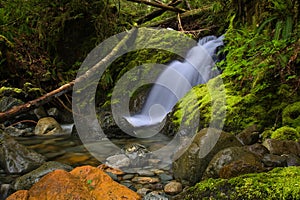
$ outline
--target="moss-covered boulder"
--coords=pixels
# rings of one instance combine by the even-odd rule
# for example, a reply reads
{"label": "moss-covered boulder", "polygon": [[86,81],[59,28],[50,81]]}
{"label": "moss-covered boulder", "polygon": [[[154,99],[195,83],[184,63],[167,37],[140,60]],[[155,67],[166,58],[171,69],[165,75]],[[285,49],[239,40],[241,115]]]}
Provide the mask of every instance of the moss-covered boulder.
{"label": "moss-covered boulder", "polygon": [[244,175],[230,179],[210,179],[200,182],[186,191],[182,193],[175,198],[176,200],[207,199],[216,199],[220,200],[225,199],[237,199],[250,200],[254,199],[258,200],[283,199],[300,199],[300,189],[299,185],[300,173],[300,167],[287,167],[285,168],[276,168],[271,171],[262,173]]}
{"label": "moss-covered boulder", "polygon": [[295,129],[287,126],[283,126],[283,127],[276,129],[271,135],[271,139],[284,140],[289,140],[298,141],[300,138],[300,133]]}
{"label": "moss-covered boulder", "polygon": [[217,153],[223,149],[230,147],[237,146],[243,146],[237,139],[234,135],[225,132],[220,130],[209,128],[211,129],[203,129],[194,136],[192,141],[187,149],[183,148],[175,154],[175,160],[173,164],[173,169],[174,177],[185,185],[193,185],[200,181],[209,163]]}
{"label": "moss-covered boulder", "polygon": [[285,107],[282,113],[282,122],[284,125],[288,125],[295,128],[300,127],[300,101],[299,101]]}

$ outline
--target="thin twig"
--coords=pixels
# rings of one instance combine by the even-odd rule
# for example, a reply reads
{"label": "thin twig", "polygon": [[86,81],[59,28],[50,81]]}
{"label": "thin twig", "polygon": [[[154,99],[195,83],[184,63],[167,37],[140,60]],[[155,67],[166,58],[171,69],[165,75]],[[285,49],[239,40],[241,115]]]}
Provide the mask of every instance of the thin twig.
{"label": "thin twig", "polygon": [[182,13],[186,11],[186,10],[183,9],[170,6],[169,6],[165,4],[154,2],[149,1],[145,0],[126,0],[129,1],[139,3],[141,3],[155,7],[161,8],[167,10],[179,13]]}

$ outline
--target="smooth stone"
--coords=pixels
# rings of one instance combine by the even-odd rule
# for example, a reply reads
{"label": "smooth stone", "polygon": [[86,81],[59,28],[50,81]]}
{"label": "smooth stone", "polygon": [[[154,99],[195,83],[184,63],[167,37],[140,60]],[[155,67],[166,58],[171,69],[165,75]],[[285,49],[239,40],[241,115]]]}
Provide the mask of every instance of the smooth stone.
{"label": "smooth stone", "polygon": [[148,170],[140,169],[142,170],[138,170],[137,173],[139,176],[145,176],[150,177],[155,176],[155,173],[149,170]]}
{"label": "smooth stone", "polygon": [[132,180],[132,182],[143,184],[156,183],[160,182],[159,178],[153,177],[134,177]]}
{"label": "smooth stone", "polygon": [[57,169],[62,169],[68,171],[72,170],[73,169],[71,166],[61,163],[53,161],[50,161],[43,164],[43,165],[36,169],[16,179],[14,184],[13,187],[16,190],[21,190],[28,189],[41,178],[47,174]]}
{"label": "smooth stone", "polygon": [[165,171],[160,169],[151,169],[152,173],[153,172],[157,175],[164,173],[165,173]]}
{"label": "smooth stone", "polygon": [[114,174],[110,172],[106,172],[106,174],[110,176],[114,181],[118,182],[119,180],[117,176],[117,175]]}
{"label": "smooth stone", "polygon": [[127,174],[123,176],[122,179],[125,180],[132,180],[130,179],[134,178],[135,175],[133,174]]}
{"label": "smooth stone", "polygon": [[164,173],[162,174],[160,174],[158,175],[160,179],[163,183],[173,180],[173,177],[170,175],[168,175]]}
{"label": "smooth stone", "polygon": [[180,193],[181,192],[183,188],[182,189],[182,184],[178,182],[174,181],[172,181],[165,185],[164,190],[164,191],[166,194],[175,195]]}
{"label": "smooth stone", "polygon": [[130,160],[126,155],[122,154],[119,154],[111,156],[106,159],[107,160],[106,165],[107,165],[114,168],[119,168],[117,169],[124,167],[128,167],[130,164]]}
{"label": "smooth stone", "polygon": [[144,196],[148,194],[151,190],[152,189],[146,188],[141,188],[136,191],[136,192],[142,196]]}
{"label": "smooth stone", "polygon": [[59,123],[52,117],[46,117],[39,119],[39,120],[36,126],[34,131],[35,135],[60,135],[64,134],[63,130]]}
{"label": "smooth stone", "polygon": [[126,181],[122,181],[119,183],[125,186],[135,192],[137,191],[137,190],[134,185],[133,185],[131,181],[125,180]]}
{"label": "smooth stone", "polygon": [[23,145],[19,144],[15,139],[8,135],[0,129],[0,167],[4,169],[6,173],[13,174],[23,174],[35,169],[42,165],[45,161],[45,157],[28,148]]}
{"label": "smooth stone", "polygon": [[147,195],[143,197],[143,200],[169,200],[169,198],[164,195],[160,194],[158,194],[158,193],[154,191],[147,194]]}

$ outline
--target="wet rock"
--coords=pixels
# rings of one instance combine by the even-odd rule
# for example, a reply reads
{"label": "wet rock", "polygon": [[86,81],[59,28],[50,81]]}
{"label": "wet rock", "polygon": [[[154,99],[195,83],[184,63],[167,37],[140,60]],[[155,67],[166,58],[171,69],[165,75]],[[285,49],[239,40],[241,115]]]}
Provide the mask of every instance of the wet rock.
{"label": "wet rock", "polygon": [[261,144],[257,143],[254,144],[249,146],[246,146],[246,147],[248,150],[261,158],[266,154],[270,153],[269,152],[269,151],[266,147]]}
{"label": "wet rock", "polygon": [[156,183],[158,183],[160,181],[159,178],[153,177],[134,177],[132,180],[132,182],[143,184]]}
{"label": "wet rock", "polygon": [[140,176],[144,176],[151,177],[155,175],[155,173],[149,170],[139,169],[141,170],[137,170],[137,174]]}
{"label": "wet rock", "polygon": [[7,134],[14,137],[26,136],[30,136],[34,135],[33,130],[34,129],[27,127],[29,128],[26,128],[22,129],[11,126],[8,127],[4,129]]}
{"label": "wet rock", "polygon": [[[230,147],[225,149],[224,149],[217,153],[213,158],[209,164],[203,176],[203,179],[214,178],[219,178],[221,173],[222,168],[227,170],[227,174],[222,176],[222,177],[226,176],[226,178],[230,178],[230,174],[232,177],[237,176],[246,173],[261,171],[262,171],[262,164],[260,161],[259,157],[247,150],[243,147]],[[225,169],[224,167],[227,165],[228,165]],[[228,164],[234,163],[231,165]]]}
{"label": "wet rock", "polygon": [[57,169],[62,169],[68,171],[72,170],[73,169],[71,166],[57,162],[53,161],[50,161],[43,164],[43,165],[36,169],[16,179],[13,188],[16,190],[26,190],[30,189],[32,185],[40,180],[40,178],[41,178],[47,174]]}
{"label": "wet rock", "polygon": [[238,139],[245,145],[249,145],[253,144],[257,142],[259,138],[259,134],[258,129],[256,125],[251,125],[253,126],[250,126],[245,129],[240,133],[237,136]]}
{"label": "wet rock", "polygon": [[45,158],[41,155],[31,150],[20,144],[11,137],[9,136],[4,132],[0,131],[0,166],[4,169],[6,173],[10,173],[19,174],[25,173],[35,169],[41,165],[45,162]]}
{"label": "wet rock", "polygon": [[267,154],[263,157],[262,162],[263,162],[265,166],[270,167],[282,167],[286,166],[286,158],[282,156],[270,154]]}
{"label": "wet rock", "polygon": [[20,100],[13,97],[11,97],[3,96],[0,100],[0,112],[3,112],[8,110],[15,106],[17,106],[23,104],[24,102]]}
{"label": "wet rock", "polygon": [[130,179],[134,178],[135,175],[133,174],[127,174],[123,176],[122,179],[125,180],[132,180]]}
{"label": "wet rock", "polygon": [[171,182],[165,185],[164,190],[164,191],[166,194],[175,195],[181,192],[182,190],[182,184],[178,182],[174,181]]}
{"label": "wet rock", "polygon": [[20,190],[16,192],[9,196],[6,200],[28,200],[29,196],[29,194],[28,190]]}
{"label": "wet rock", "polygon": [[286,158],[286,163],[288,167],[291,166],[300,166],[300,158],[297,156],[293,154],[284,154],[286,155],[282,155]]}
{"label": "wet rock", "polygon": [[156,192],[150,192],[152,193],[148,193],[145,197],[144,195],[143,200],[168,200],[170,199],[165,196],[166,195],[159,194]]}
{"label": "wet rock", "polygon": [[67,124],[72,123],[74,122],[73,117],[71,112],[59,110],[58,108],[53,108],[55,107],[51,108],[47,110],[48,116],[52,117],[56,119],[57,119],[57,121],[63,124]]}
{"label": "wet rock", "polygon": [[130,164],[130,160],[126,155],[122,154],[116,154],[118,155],[114,155],[107,158],[106,161],[107,161],[106,164],[107,165],[113,168],[117,168],[119,169],[123,167],[128,167]]}
{"label": "wet rock", "polygon": [[113,181],[110,177],[101,170],[97,168],[89,166],[84,166],[82,167],[78,167],[71,171],[71,174],[79,178],[85,183],[87,183],[88,186],[91,194],[96,197],[96,199],[102,200],[107,199],[107,200],[116,199],[127,199],[136,200],[141,199],[139,195],[126,187]]}
{"label": "wet rock", "polygon": [[279,155],[288,154],[294,154],[298,156],[300,156],[300,144],[297,142],[289,140],[282,140],[268,139],[263,142],[263,145],[268,149],[271,154]]}
{"label": "wet rock", "polygon": [[160,179],[163,183],[173,180],[173,177],[170,175],[168,175],[164,173],[160,174],[159,173],[159,177]]}
{"label": "wet rock", "polygon": [[[97,200],[125,199],[132,200],[138,200],[142,198],[139,195],[126,187],[113,181],[110,177],[101,170],[97,168],[89,166],[84,166],[82,167],[78,167],[73,170],[69,173],[63,170],[56,170],[48,174],[43,177],[29,189],[29,195],[28,199],[56,199],[61,200],[80,199],[84,199],[88,200],[92,199]],[[15,193],[8,198],[13,199]]]}
{"label": "wet rock", "polygon": [[179,157],[175,157],[175,160],[173,164],[173,171],[175,179],[180,181],[184,185],[193,185],[200,181],[209,163],[215,154],[219,152],[219,151],[228,147],[239,146],[243,146],[236,138],[236,137],[231,134],[215,129],[203,129],[195,135],[191,144],[185,151],[181,152],[177,152],[177,154],[183,154]]}
{"label": "wet rock", "polygon": [[47,114],[44,108],[45,107],[40,106],[40,107],[34,109],[34,112],[37,118],[40,119],[44,117],[47,117]]}
{"label": "wet rock", "polygon": [[110,167],[108,165],[102,164],[97,167],[98,168],[106,172],[107,172],[117,175],[123,175],[125,174],[122,170]]}
{"label": "wet rock", "polygon": [[150,192],[151,192],[151,189],[147,188],[142,188],[138,190],[137,189],[137,193],[141,195],[141,196],[145,196],[146,195]]}
{"label": "wet rock", "polygon": [[44,117],[46,118],[41,118],[38,122],[36,126],[34,131],[35,135],[59,135],[64,134],[62,127],[60,125],[54,118],[50,117]]}

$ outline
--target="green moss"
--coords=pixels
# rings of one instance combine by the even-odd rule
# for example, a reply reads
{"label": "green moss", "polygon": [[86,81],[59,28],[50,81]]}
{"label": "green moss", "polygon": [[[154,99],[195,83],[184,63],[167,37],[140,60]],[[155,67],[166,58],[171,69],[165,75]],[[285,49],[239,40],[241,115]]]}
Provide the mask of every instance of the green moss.
{"label": "green moss", "polygon": [[178,198],[189,200],[190,199],[245,199],[243,200],[252,199],[262,199],[266,200],[275,199],[300,199],[300,186],[299,182],[300,174],[300,167],[287,167],[285,168],[276,168],[269,172],[264,173],[250,174],[244,175],[230,179],[209,179],[201,182],[192,187],[187,191]]}
{"label": "green moss", "polygon": [[282,121],[284,125],[288,125],[295,128],[300,126],[300,101],[299,101],[285,107],[282,113]]}
{"label": "green moss", "polygon": [[271,135],[271,139],[286,140],[291,140],[298,141],[298,140],[300,137],[300,136],[299,132],[295,129],[287,126],[283,126],[283,127],[276,129]]}

